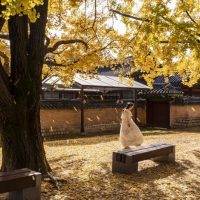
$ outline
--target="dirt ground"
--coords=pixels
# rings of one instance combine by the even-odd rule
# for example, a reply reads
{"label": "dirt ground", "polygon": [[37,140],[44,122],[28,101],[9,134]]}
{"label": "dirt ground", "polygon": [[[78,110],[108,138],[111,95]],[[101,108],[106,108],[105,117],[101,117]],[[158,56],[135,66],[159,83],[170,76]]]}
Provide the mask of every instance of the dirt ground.
{"label": "dirt ground", "polygon": [[[58,141],[45,142],[45,147],[48,159],[53,171],[53,176],[58,177],[59,191],[48,182],[43,181],[42,186],[42,199],[47,200],[96,200],[172,200],[196,200],[200,199],[200,128],[193,128],[195,129],[181,130],[149,130],[143,131],[145,136],[145,144],[154,143],[168,143],[176,145],[176,163],[172,164],[157,164],[151,161],[144,161],[139,163],[139,172],[132,175],[112,174],[111,170],[112,152],[120,149],[121,147],[118,141],[118,135],[109,135]],[[5,195],[0,197],[3,200]]]}

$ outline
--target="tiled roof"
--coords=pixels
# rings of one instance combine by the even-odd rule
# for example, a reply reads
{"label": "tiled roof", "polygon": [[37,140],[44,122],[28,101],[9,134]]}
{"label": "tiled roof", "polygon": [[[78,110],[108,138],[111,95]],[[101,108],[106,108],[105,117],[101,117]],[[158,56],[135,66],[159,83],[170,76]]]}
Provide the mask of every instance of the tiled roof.
{"label": "tiled roof", "polygon": [[164,94],[171,95],[182,95],[183,93],[182,91],[178,90],[175,88],[170,84],[166,85],[165,87],[161,88],[156,88],[149,90],[145,90],[140,92],[139,95],[160,95]]}
{"label": "tiled roof", "polygon": [[[96,77],[89,77],[82,74],[79,74],[77,73],[74,78],[74,85],[78,87],[93,88],[108,88],[131,89],[148,89],[148,85],[147,87],[146,85],[133,80],[133,81],[127,78],[119,79],[121,78],[117,76],[99,75]],[[42,82],[44,88],[50,85],[56,85],[59,87],[64,88],[64,84],[60,78],[55,76],[51,76],[53,77],[49,77]]]}
{"label": "tiled roof", "polygon": [[[169,83],[172,83],[170,84],[176,87],[179,87],[181,85],[182,81],[180,76],[179,75],[175,75],[173,76],[169,76],[168,79]],[[167,84],[165,81],[164,76],[157,76],[159,77],[155,78],[155,80],[153,84],[153,85],[155,88],[162,87]]]}
{"label": "tiled roof", "polygon": [[[177,87],[180,87],[182,82],[181,77],[177,74],[173,75],[175,76],[169,76],[168,78],[169,84],[170,82],[173,86]],[[160,76],[156,77],[153,84],[154,88],[161,88],[167,84],[165,81],[164,76]],[[116,76],[120,73],[117,70],[113,71],[109,68],[108,67],[106,68],[100,68],[98,69],[98,73],[104,75],[114,75]],[[133,79],[141,83],[146,84],[146,82],[142,77],[142,72],[138,71],[132,74]],[[129,71],[130,69],[127,67],[125,70]],[[121,68],[120,67],[119,65],[117,69]]]}

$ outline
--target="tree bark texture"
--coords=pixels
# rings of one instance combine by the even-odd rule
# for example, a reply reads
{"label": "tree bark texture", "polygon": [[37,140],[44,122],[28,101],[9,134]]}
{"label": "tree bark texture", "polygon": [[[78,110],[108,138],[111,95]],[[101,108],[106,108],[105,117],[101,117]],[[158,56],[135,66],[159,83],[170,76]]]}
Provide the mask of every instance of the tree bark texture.
{"label": "tree bark texture", "polygon": [[[46,159],[45,152],[42,139],[40,121],[40,102],[41,80],[41,76],[44,57],[45,46],[44,45],[46,21],[47,21],[48,0],[44,0],[44,4],[36,8],[40,14],[40,18],[34,23],[30,23],[29,19],[25,16],[14,16],[9,19],[8,23],[11,55],[10,80],[11,85],[8,89],[10,96],[8,95],[11,103],[6,107],[6,106],[1,110],[7,113],[4,117],[2,123],[2,150],[3,154],[2,165],[2,170],[5,171],[22,168],[26,167],[44,173],[50,172],[50,168]],[[0,77],[0,81],[3,82],[3,78]],[[0,93],[0,100],[2,95]]]}

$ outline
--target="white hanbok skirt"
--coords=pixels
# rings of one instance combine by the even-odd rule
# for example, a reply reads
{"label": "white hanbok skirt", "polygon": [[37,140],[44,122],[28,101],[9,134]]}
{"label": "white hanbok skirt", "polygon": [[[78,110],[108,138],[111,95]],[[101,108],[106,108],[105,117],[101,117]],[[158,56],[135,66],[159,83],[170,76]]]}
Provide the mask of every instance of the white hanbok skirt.
{"label": "white hanbok skirt", "polygon": [[123,111],[122,117],[122,121],[120,131],[120,141],[123,147],[136,146],[138,146],[142,144],[143,142],[143,136],[139,128],[132,119],[132,115],[130,111],[126,112],[127,111]]}

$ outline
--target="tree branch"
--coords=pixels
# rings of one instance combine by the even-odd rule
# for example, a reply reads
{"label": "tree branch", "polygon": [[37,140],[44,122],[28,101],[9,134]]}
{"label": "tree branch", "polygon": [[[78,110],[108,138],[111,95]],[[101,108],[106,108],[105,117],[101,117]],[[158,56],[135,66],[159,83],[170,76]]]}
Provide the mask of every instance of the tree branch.
{"label": "tree branch", "polygon": [[87,56],[89,55],[93,55],[91,54],[102,51],[108,48],[111,44],[115,42],[117,40],[113,40],[111,41],[103,47],[99,49],[97,49],[93,51],[89,54]]}
{"label": "tree branch", "polygon": [[93,23],[92,28],[94,28],[96,22],[97,12],[97,0],[95,0],[94,3],[95,12],[94,15],[94,19]]}
{"label": "tree branch", "polygon": [[[0,31],[1,31],[3,26],[5,22],[5,19],[2,17],[0,17]],[[0,15],[5,8],[5,6],[2,6],[0,3]]]}
{"label": "tree branch", "polygon": [[0,55],[4,60],[4,68],[1,62],[0,60],[0,74],[2,79],[6,86],[9,91],[11,87],[10,82],[9,75],[6,73],[5,68],[5,67],[9,67],[9,60],[8,56],[4,53],[0,51]]}
{"label": "tree branch", "polygon": [[65,65],[63,64],[59,64],[54,60],[44,60],[44,64],[48,65],[50,67],[57,67],[55,66],[61,67],[65,67]]}
{"label": "tree branch", "polygon": [[[120,15],[126,17],[136,20],[146,22],[150,22],[150,21],[149,19],[145,19],[137,17],[124,13],[121,12],[116,10],[111,9],[110,11],[111,11]],[[177,26],[177,24],[168,19],[167,19],[163,16],[159,16],[162,18],[166,21],[167,21],[172,24]],[[186,13],[190,19],[192,21],[196,24],[198,25],[198,24],[191,16],[187,10]],[[189,31],[184,30],[184,32],[185,32],[191,36],[192,37],[196,37],[188,32]],[[200,40],[196,38],[195,39],[199,44],[200,42]],[[185,2],[182,0],[183,4]]]}
{"label": "tree branch", "polygon": [[95,50],[86,55],[85,54],[82,58],[78,58],[73,61],[73,62],[66,64],[60,63],[59,65],[53,58],[52,60],[48,58],[47,57],[44,61],[44,64],[46,64],[50,67],[70,67],[77,63],[86,57],[96,53],[104,50],[108,48],[112,43],[116,41],[117,40],[112,40],[114,41],[110,41],[108,44],[101,48]]}
{"label": "tree branch", "polygon": [[46,34],[45,36],[45,41],[46,39],[45,44],[46,49],[49,45],[50,43],[50,39]]}
{"label": "tree branch", "polygon": [[188,17],[189,17],[191,21],[197,25],[199,24],[192,18],[192,17],[187,10],[185,11]]}
{"label": "tree branch", "polygon": [[4,65],[5,69],[7,67],[9,67],[9,58],[4,52],[0,51],[0,58],[1,56],[4,60]]}
{"label": "tree branch", "polygon": [[180,28],[178,24],[177,24],[173,21],[172,20],[165,17],[161,15],[160,16],[161,18],[167,22],[175,26],[177,27],[175,28],[177,28],[184,32],[189,36],[195,39],[196,41],[196,42],[200,43],[200,39],[196,38],[196,35],[191,34],[191,31],[189,30]]}
{"label": "tree branch", "polygon": [[0,63],[0,101],[1,107],[3,106],[8,107],[6,106],[14,105],[14,99],[13,99],[11,94],[10,93],[9,87],[10,87],[9,85],[10,81],[9,83],[9,78],[4,69],[1,62]]}
{"label": "tree branch", "polygon": [[[0,63],[0,120],[0,124],[4,122],[3,121],[6,117],[10,117],[10,115],[12,111],[11,106],[14,106],[14,100],[10,92],[10,83],[9,78],[2,65],[1,60]],[[5,22],[5,19],[2,17],[0,17],[0,31],[1,31]],[[0,15],[5,8],[5,7],[0,4]],[[2,53],[2,57],[4,56]]]}
{"label": "tree branch", "polygon": [[88,44],[82,40],[78,39],[73,39],[75,40],[62,40],[57,42],[51,47],[47,48],[46,53],[52,53],[58,49],[61,45],[72,44],[80,43],[84,45],[87,50],[88,48]]}
{"label": "tree branch", "polygon": [[108,44],[101,48],[95,50],[84,56],[83,57],[83,58],[76,59],[73,63],[68,65],[68,66],[72,66],[73,64],[77,63],[82,59],[85,57],[89,56],[98,52],[103,51],[109,47],[112,43],[116,41],[117,40],[113,40],[108,43]]}
{"label": "tree branch", "polygon": [[8,34],[0,33],[0,39],[9,40],[9,35]]}
{"label": "tree branch", "polygon": [[[165,40],[161,40],[160,43],[163,44],[169,44],[169,41]],[[184,43],[182,42],[177,40],[176,43],[180,44]]]}
{"label": "tree branch", "polygon": [[149,19],[145,19],[138,17],[133,16],[125,13],[123,13],[117,10],[111,9],[109,10],[111,11],[122,16],[130,18],[136,20],[144,22],[150,22],[150,20]]}
{"label": "tree branch", "polygon": [[[194,24],[198,25],[198,24],[192,17],[188,11],[189,10],[185,10],[185,11],[187,15]],[[181,0],[183,4],[185,4],[184,0]]]}

